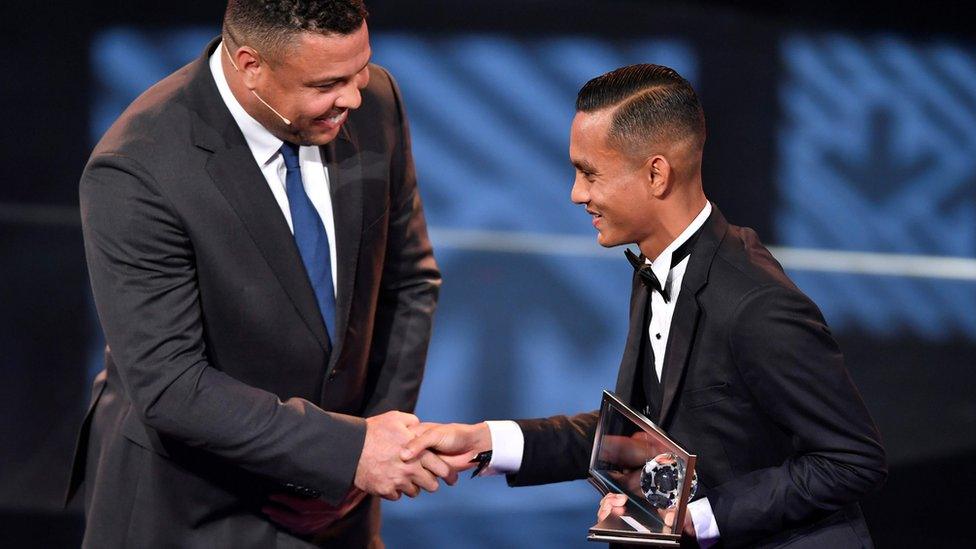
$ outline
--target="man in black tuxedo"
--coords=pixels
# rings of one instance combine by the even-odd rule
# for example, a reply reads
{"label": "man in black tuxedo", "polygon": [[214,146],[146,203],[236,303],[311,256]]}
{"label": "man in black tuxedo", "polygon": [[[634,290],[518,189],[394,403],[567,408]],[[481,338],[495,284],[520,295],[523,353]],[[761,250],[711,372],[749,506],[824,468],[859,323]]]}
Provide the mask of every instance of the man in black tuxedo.
{"label": "man in black tuxedo", "polygon": [[[634,269],[629,332],[615,392],[664,428],[676,442],[698,455],[699,497],[691,503],[682,531],[686,542],[734,547],[863,547],[872,543],[857,501],[880,485],[886,476],[886,460],[877,430],[845,368],[841,354],[818,308],[792,283],[752,230],[730,225],[702,191],[701,164],[705,133],[704,115],[692,86],[673,70],[653,64],[624,67],[591,80],[580,91],[571,132],[570,157],[577,171],[571,199],[591,213],[601,246],[637,243],[642,255],[627,254]],[[406,460],[431,447],[457,468],[465,468],[472,453],[493,449],[490,468],[506,474],[513,487],[586,478],[598,413],[592,412],[571,416],[471,425],[424,425],[425,432],[401,455]],[[622,503],[612,495],[601,501],[601,519]]]}
{"label": "man in black tuxedo", "polygon": [[81,179],[80,192],[85,245],[95,302],[107,342],[104,371],[96,378],[90,410],[83,423],[68,498],[85,482],[86,547],[379,547],[379,496],[392,499],[438,488],[437,474],[453,482],[454,473],[432,453],[406,463],[398,455],[419,421],[412,414],[421,381],[440,280],[429,241],[414,172],[407,122],[397,86],[385,69],[371,64],[365,8],[359,0],[229,0],[221,36],[209,44],[201,57],[146,91],[119,118],[96,147]]}

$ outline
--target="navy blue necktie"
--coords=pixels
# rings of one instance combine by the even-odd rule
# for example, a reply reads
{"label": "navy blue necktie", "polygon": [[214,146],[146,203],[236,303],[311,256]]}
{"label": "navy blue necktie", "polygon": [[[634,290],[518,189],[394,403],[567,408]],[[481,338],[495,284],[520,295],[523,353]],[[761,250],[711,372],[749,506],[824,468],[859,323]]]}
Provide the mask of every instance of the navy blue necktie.
{"label": "navy blue necktie", "polygon": [[286,166],[286,190],[294,233],[294,237],[313,289],[330,338],[334,337],[336,311],[335,294],[332,276],[330,250],[327,234],[321,218],[312,203],[305,190],[302,178],[297,145],[285,142],[280,150]]}

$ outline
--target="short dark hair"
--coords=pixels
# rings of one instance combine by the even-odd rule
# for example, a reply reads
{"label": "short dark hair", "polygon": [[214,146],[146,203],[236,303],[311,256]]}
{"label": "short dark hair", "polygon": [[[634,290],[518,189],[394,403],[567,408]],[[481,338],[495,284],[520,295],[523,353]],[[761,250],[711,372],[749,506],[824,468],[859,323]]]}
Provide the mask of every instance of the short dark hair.
{"label": "short dark hair", "polygon": [[637,64],[619,68],[592,79],[581,88],[577,97],[576,111],[589,113],[615,107],[608,138],[615,147],[633,153],[646,152],[647,144],[655,142],[693,139],[692,144],[699,149],[703,147],[706,136],[704,113],[694,90],[688,81],[673,69],[665,66],[652,64]]}
{"label": "short dark hair", "polygon": [[278,54],[298,32],[313,32],[327,35],[331,34],[348,35],[360,28],[368,14],[362,0],[228,0],[223,26],[224,32],[234,41],[236,46],[251,45],[266,54]]}

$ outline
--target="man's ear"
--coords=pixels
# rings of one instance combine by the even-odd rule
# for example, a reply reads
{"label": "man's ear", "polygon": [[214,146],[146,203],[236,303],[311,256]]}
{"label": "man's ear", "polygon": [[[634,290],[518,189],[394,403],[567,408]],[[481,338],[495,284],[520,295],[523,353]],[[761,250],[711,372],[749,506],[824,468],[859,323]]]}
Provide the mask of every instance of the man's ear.
{"label": "man's ear", "polygon": [[242,46],[234,52],[235,63],[241,75],[243,82],[248,89],[253,91],[256,88],[265,64],[265,60],[263,60],[256,50],[247,46]]}
{"label": "man's ear", "polygon": [[653,196],[657,198],[662,198],[666,196],[671,189],[672,177],[672,169],[668,160],[662,155],[653,155],[646,160],[643,168],[650,191]]}

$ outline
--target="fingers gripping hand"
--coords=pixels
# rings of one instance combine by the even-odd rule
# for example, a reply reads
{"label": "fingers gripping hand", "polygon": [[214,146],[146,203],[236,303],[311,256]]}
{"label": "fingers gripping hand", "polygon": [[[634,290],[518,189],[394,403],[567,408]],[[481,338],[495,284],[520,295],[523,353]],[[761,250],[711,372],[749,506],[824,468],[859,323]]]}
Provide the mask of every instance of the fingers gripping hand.
{"label": "fingers gripping hand", "polygon": [[412,498],[419,494],[420,488],[429,492],[434,492],[439,488],[438,477],[438,472],[446,476],[450,477],[450,468],[430,452],[426,452],[418,458],[405,464],[409,467],[407,479],[416,489],[411,489],[403,492]]}
{"label": "fingers gripping hand", "polygon": [[429,451],[423,451],[416,460],[422,465],[423,469],[436,476],[445,480],[448,485],[453,486],[458,481],[458,473],[454,468],[441,457]]}
{"label": "fingers gripping hand", "polygon": [[476,465],[469,462],[479,452],[491,449],[490,432],[485,422],[473,425],[459,424],[448,424],[442,425],[422,424],[413,430],[418,436],[408,443],[405,450],[401,454],[401,458],[407,461],[415,459],[427,450],[436,453],[439,458],[456,472],[472,468]]}
{"label": "fingers gripping hand", "polygon": [[[366,419],[366,438],[353,484],[362,491],[396,501],[403,492],[412,497],[419,493],[421,484],[430,487],[436,487],[436,477],[432,486],[425,474],[432,478],[419,462],[408,463],[401,459],[400,454],[406,444],[414,438],[411,428],[419,425],[419,420],[414,415],[393,411]],[[418,485],[415,481],[423,483]]]}
{"label": "fingers gripping hand", "polygon": [[604,496],[601,500],[597,515],[598,521],[603,521],[612,514],[619,516],[625,514],[626,508],[627,496],[623,494],[615,494],[611,493]]}

